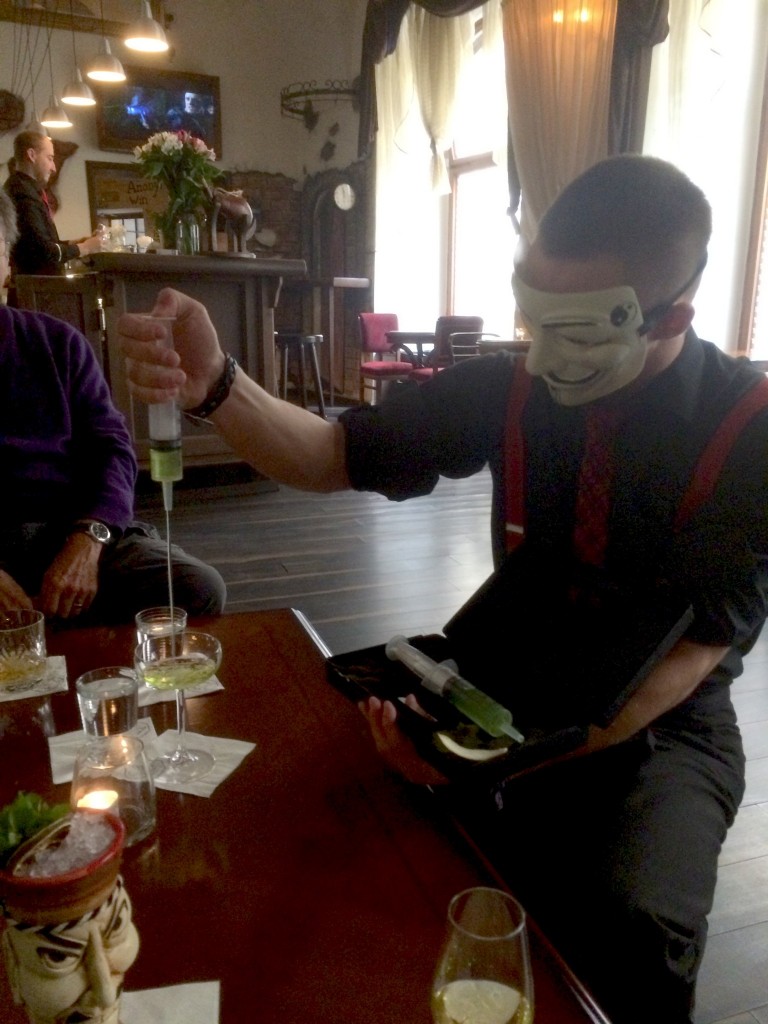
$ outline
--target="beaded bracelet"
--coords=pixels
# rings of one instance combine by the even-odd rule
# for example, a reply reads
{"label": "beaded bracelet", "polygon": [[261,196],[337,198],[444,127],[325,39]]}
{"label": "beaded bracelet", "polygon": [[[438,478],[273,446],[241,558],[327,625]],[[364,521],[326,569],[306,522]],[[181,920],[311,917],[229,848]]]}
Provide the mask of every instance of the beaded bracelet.
{"label": "beaded bracelet", "polygon": [[225,363],[223,371],[211,388],[201,404],[189,410],[184,410],[184,416],[194,420],[206,420],[221,406],[228,397],[234,380],[238,364],[232,355],[227,353],[225,357]]}

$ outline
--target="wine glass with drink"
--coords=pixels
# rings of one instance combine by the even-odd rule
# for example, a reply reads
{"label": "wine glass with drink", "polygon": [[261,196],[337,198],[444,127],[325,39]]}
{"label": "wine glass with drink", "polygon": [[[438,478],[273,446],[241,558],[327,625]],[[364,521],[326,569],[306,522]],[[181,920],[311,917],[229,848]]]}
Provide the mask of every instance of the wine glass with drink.
{"label": "wine glass with drink", "polygon": [[434,979],[432,993],[432,1013],[435,1024],[532,1024],[534,1011],[533,986],[524,909],[508,894],[493,888],[478,887],[456,894],[449,905],[447,934]]}
{"label": "wine glass with drink", "polygon": [[211,769],[216,759],[206,750],[189,748],[186,743],[186,711],[184,690],[213,676],[220,666],[222,651],[220,642],[212,635],[193,630],[147,636],[135,649],[135,668],[138,676],[149,686],[159,690],[174,690],[176,694],[177,712],[177,739],[175,749],[163,757],[163,782],[183,783],[204,777]]}

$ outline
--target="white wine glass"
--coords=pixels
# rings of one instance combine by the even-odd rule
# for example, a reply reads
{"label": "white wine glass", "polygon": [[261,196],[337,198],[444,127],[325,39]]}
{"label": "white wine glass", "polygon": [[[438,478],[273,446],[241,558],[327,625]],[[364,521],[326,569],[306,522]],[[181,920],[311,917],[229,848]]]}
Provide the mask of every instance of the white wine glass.
{"label": "white wine glass", "polygon": [[479,887],[461,892],[452,898],[448,911],[447,934],[434,978],[432,993],[432,1013],[435,1024],[532,1024],[534,1012],[533,986],[525,914],[519,903],[509,894],[493,888]]}
{"label": "white wine glass", "polygon": [[185,783],[202,777],[210,771],[216,760],[209,751],[188,748],[186,744],[186,712],[184,689],[213,677],[220,665],[222,653],[221,644],[213,635],[192,630],[185,630],[180,632],[150,636],[137,646],[135,653],[135,668],[138,675],[147,685],[159,690],[174,689],[176,694],[178,735],[175,749],[161,759],[163,763],[162,780],[171,783]]}

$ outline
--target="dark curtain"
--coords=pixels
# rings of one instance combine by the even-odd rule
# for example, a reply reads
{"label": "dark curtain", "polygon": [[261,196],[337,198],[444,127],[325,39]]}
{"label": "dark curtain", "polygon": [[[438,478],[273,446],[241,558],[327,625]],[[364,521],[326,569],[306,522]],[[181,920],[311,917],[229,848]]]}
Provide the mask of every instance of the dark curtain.
{"label": "dark curtain", "polygon": [[618,0],[617,16],[612,65],[609,134],[610,154],[641,152],[645,126],[651,63],[652,47],[665,40],[669,31],[669,0]]}
{"label": "dark curtain", "polygon": [[[652,47],[665,39],[668,33],[669,0],[618,0],[612,70],[609,135],[609,146],[611,154],[640,151],[644,132]],[[358,149],[360,157],[367,156],[377,129],[374,66],[395,50],[401,22],[410,4],[410,0],[369,0],[364,27],[360,81],[360,120]],[[482,5],[483,0],[413,0],[431,14],[448,17],[462,14]],[[520,186],[510,140],[509,162],[510,206],[515,211],[520,197]]]}

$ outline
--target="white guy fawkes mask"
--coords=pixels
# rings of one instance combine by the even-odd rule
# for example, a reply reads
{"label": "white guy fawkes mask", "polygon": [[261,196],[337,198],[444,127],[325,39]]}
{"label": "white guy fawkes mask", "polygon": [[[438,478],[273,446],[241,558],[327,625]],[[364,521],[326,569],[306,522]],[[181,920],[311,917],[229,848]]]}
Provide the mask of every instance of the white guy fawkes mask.
{"label": "white guy fawkes mask", "polygon": [[543,376],[554,400],[564,406],[583,405],[618,390],[636,378],[644,368],[648,344],[644,335],[648,328],[633,287],[619,286],[595,292],[559,293],[540,291],[527,285],[518,275],[513,275],[512,287],[517,305],[533,339],[525,367],[532,376]]}

